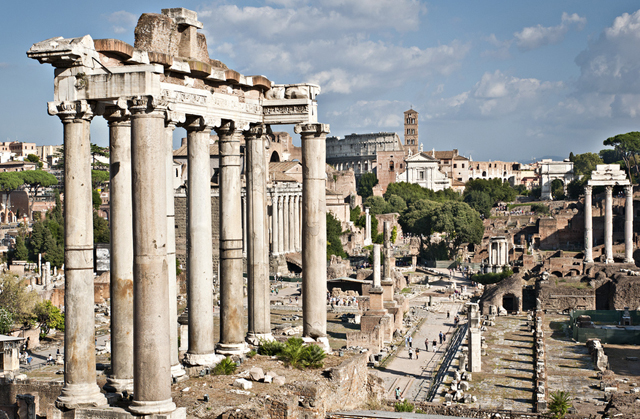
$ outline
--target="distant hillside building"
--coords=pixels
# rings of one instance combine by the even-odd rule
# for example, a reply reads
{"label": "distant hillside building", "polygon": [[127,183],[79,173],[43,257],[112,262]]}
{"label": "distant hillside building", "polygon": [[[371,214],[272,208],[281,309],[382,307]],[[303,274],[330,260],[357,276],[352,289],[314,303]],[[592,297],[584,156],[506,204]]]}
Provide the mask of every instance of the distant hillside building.
{"label": "distant hillside building", "polygon": [[405,150],[410,150],[411,154],[415,154],[419,153],[419,144],[418,121],[418,112],[412,109],[404,112],[404,140]]}
{"label": "distant hillside building", "polygon": [[384,151],[395,152],[404,156],[404,149],[399,137],[396,133],[380,132],[379,133],[361,134],[355,134],[347,135],[342,139],[338,137],[327,137],[326,142],[326,161],[337,170],[353,170],[357,179],[365,173],[375,173],[380,176],[379,170],[388,170],[385,168],[381,168],[376,164],[378,153]]}
{"label": "distant hillside building", "polygon": [[451,179],[445,174],[440,171],[439,160],[431,156],[427,153],[419,152],[420,153],[409,156],[405,159],[406,167],[406,175],[404,180],[409,183],[414,183],[434,191],[444,190],[452,187]]}

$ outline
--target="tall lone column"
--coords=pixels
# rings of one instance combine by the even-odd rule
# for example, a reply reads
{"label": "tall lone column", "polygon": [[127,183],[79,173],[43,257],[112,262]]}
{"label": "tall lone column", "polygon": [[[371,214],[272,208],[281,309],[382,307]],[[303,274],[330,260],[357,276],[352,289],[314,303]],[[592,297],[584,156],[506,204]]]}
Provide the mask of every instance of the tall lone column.
{"label": "tall lone column", "polygon": [[326,136],[329,131],[329,124],[298,124],[294,129],[296,133],[301,134],[302,145],[303,191],[302,236],[303,294],[303,337],[324,338],[326,334],[326,239],[326,173],[325,169],[326,161]]}
{"label": "tall lone column", "polygon": [[373,244],[373,288],[381,288],[381,273],[380,258],[380,254],[381,244]]}
{"label": "tall lone column", "polygon": [[388,221],[383,221],[384,249],[383,274],[383,280],[392,280],[391,276],[392,272],[391,255],[391,223]]}
{"label": "tall lone column", "polygon": [[585,251],[584,252],[584,263],[593,263],[593,239],[592,216],[592,186],[588,185],[585,188],[585,194],[584,213],[585,221],[584,244]]}
{"label": "tall lone column", "polygon": [[365,208],[365,237],[364,241],[365,245],[367,245],[371,244],[372,240],[371,227],[371,219],[370,210],[369,208]]}
{"label": "tall lone column", "polygon": [[174,175],[173,144],[173,133],[177,123],[185,122],[185,115],[171,111],[167,111],[165,123],[165,147],[166,145],[165,155],[167,179],[167,246],[168,284],[170,336],[171,346],[170,350],[171,358],[171,371],[172,377],[177,377],[185,375],[186,373],[180,362],[178,344],[177,299],[176,264],[175,223],[175,192],[173,184]]}
{"label": "tall lone column", "polygon": [[49,113],[60,117],[64,127],[65,205],[64,229],[65,239],[65,301],[64,384],[60,394],[55,403],[58,408],[74,409],[80,407],[100,406],[107,403],[96,382],[93,269],[93,231],[90,150],[90,125],[93,113],[89,104],[84,101],[71,102],[49,103]]}
{"label": "tall lone column", "polygon": [[633,256],[633,185],[629,185],[625,187],[625,263],[635,263]]}
{"label": "tall lone column", "polygon": [[[188,204],[187,279],[188,294],[189,346],[184,361],[190,365],[211,365],[216,362],[214,336],[213,305],[213,290],[211,192],[210,148],[211,127],[203,117],[196,117],[189,121],[187,127],[188,169]],[[241,212],[237,211],[236,216],[241,218]]]}
{"label": "tall lone column", "polygon": [[[150,96],[134,97],[130,105],[132,128],[132,161],[134,248],[134,400],[128,409],[135,414],[142,415],[173,412],[176,408],[171,396],[171,347],[168,303],[169,297],[167,255],[167,200],[166,146],[158,146],[158,139],[165,141],[165,114],[166,106],[160,99]],[[157,190],[161,193],[150,193]]]}
{"label": "tall lone column", "polygon": [[245,134],[246,150],[246,181],[248,240],[247,268],[248,286],[248,307],[249,311],[247,339],[256,345],[262,339],[272,340],[270,321],[270,297],[268,251],[268,234],[266,226],[266,187],[267,175],[265,154],[266,150],[264,137],[267,128],[263,126],[254,126]]}
{"label": "tall lone column", "polygon": [[289,225],[289,251],[293,253],[296,251],[295,246],[295,196],[290,194],[289,199],[288,215]]}
{"label": "tall lone column", "polygon": [[133,236],[131,190],[131,124],[127,110],[108,108],[104,116],[109,125],[110,135],[110,220],[111,245],[110,264],[111,328],[111,374],[107,379],[105,390],[112,392],[133,391]]}
{"label": "tall lone column", "polygon": [[289,217],[290,211],[290,195],[285,195],[283,198],[283,231],[284,253],[290,253],[290,221]]}
{"label": "tall lone column", "polygon": [[279,205],[278,204],[278,196],[274,193],[271,198],[272,204],[272,214],[271,218],[272,222],[272,252],[275,257],[279,254],[279,242],[280,238],[279,233],[278,210]]}
{"label": "tall lone column", "polygon": [[606,259],[605,263],[614,263],[612,246],[613,238],[613,223],[612,200],[612,186],[605,186],[605,209],[604,232],[605,254]]}
{"label": "tall lone column", "polygon": [[238,218],[241,212],[241,181],[240,158],[240,142],[241,132],[233,121],[225,120],[220,128],[216,129],[219,136],[220,168],[220,279],[221,310],[220,319],[220,341],[217,348],[218,353],[226,355],[243,353],[246,351],[245,336],[243,329],[243,270],[242,247],[242,226]]}

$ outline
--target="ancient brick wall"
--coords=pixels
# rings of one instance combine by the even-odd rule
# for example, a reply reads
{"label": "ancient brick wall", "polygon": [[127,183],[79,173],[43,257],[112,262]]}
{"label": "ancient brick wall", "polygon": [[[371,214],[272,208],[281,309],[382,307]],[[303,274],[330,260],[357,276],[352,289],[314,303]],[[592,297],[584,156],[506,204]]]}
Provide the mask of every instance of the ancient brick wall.
{"label": "ancient brick wall", "polygon": [[16,396],[23,394],[32,395],[36,396],[36,415],[44,417],[50,407],[53,407],[55,401],[60,394],[63,383],[60,381],[36,381],[32,380],[16,381],[12,383],[8,383],[3,380],[0,383],[0,405],[7,406],[12,405],[16,403]]}

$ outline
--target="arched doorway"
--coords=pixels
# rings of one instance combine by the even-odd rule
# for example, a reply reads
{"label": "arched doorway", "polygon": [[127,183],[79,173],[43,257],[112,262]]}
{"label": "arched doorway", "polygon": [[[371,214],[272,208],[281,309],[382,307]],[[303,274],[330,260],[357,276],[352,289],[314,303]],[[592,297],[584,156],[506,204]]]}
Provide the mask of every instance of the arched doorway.
{"label": "arched doorway", "polygon": [[273,151],[270,158],[270,162],[281,162],[280,157],[277,151]]}
{"label": "arched doorway", "polygon": [[502,306],[508,313],[520,311],[519,310],[518,298],[513,294],[504,294],[502,300]]}

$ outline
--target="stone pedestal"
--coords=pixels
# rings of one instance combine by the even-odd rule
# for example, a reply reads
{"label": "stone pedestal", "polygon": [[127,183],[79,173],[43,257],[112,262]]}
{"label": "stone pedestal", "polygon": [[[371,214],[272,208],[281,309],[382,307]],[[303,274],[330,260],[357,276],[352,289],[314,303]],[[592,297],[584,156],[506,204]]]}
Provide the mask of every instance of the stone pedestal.
{"label": "stone pedestal", "polygon": [[110,257],[111,335],[111,374],[107,379],[107,384],[103,387],[110,392],[133,391],[133,236],[131,194],[131,125],[127,110],[116,109],[108,109],[105,115],[109,123],[110,133],[110,211],[111,252]]}
{"label": "stone pedestal", "polygon": [[91,107],[86,101],[75,101],[49,105],[50,113],[59,115],[64,126],[65,190],[65,343],[64,387],[55,403],[58,408],[72,409],[82,407],[106,405],[106,399],[96,383],[93,270],[93,231],[90,153],[90,122],[94,114]]}
{"label": "stone pedestal", "polygon": [[217,347],[217,352],[225,355],[238,354],[246,352],[245,335],[243,328],[243,286],[242,227],[239,219],[241,208],[240,127],[236,127],[234,121],[223,121],[222,126],[216,130],[219,136],[220,170],[220,299],[220,341]]}
{"label": "stone pedestal", "polygon": [[[189,346],[184,362],[190,365],[205,365],[216,360],[213,356],[215,351],[214,336],[213,307],[213,286],[211,197],[210,140],[211,126],[208,126],[204,118],[196,118],[187,122],[188,174],[188,211],[187,272],[189,331]],[[237,217],[241,214],[238,210]]]}
{"label": "stone pedestal", "polygon": [[303,336],[307,337],[318,338],[326,336],[326,295],[327,291],[326,280],[326,161],[326,136],[329,131],[329,126],[324,124],[303,124],[295,126],[295,132],[301,134],[302,144],[303,190],[302,234],[303,288],[302,292],[303,304]]}
{"label": "stone pedestal", "polygon": [[383,300],[386,301],[394,301],[394,285],[393,280],[389,279],[386,279],[381,281],[381,286],[383,290]]}

